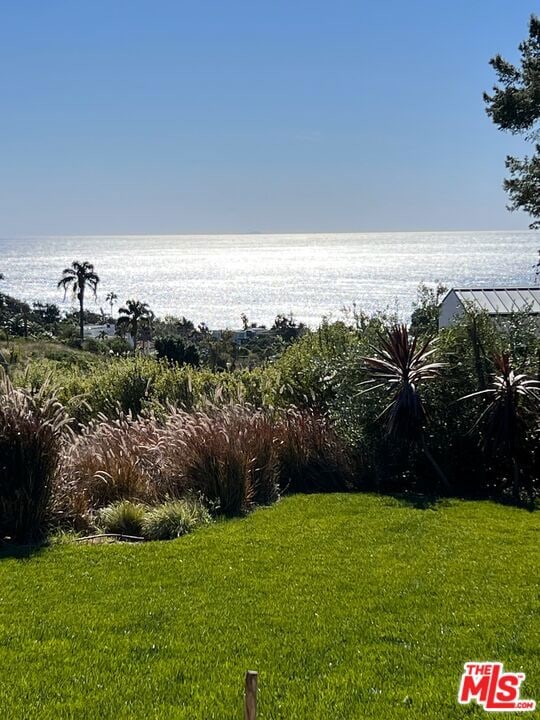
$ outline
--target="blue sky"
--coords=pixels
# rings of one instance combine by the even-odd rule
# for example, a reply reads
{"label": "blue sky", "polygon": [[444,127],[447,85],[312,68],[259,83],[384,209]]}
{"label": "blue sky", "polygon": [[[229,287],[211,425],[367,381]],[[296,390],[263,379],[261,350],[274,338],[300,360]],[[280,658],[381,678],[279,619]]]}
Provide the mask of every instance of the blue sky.
{"label": "blue sky", "polygon": [[526,37],[529,14],[540,11],[539,0],[370,0],[246,0],[147,0],[22,0],[0,3],[0,235],[290,231],[339,231],[527,228],[527,217],[506,212],[502,183],[505,154],[523,152],[521,140],[499,132],[486,117],[481,94],[495,82],[487,60],[497,52],[516,60],[518,43]]}

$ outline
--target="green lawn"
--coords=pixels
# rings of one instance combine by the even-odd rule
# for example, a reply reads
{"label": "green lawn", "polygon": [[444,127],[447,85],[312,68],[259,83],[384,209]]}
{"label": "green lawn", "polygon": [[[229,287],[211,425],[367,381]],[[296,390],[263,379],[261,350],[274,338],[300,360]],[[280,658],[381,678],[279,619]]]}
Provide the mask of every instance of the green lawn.
{"label": "green lawn", "polygon": [[490,716],[476,706],[457,706],[456,695],[463,663],[469,660],[500,660],[511,670],[527,673],[523,696],[540,700],[540,618],[539,613],[540,515],[484,502],[452,502],[421,510],[393,499],[367,495],[295,496],[243,519],[217,524],[174,542],[103,546],[57,545],[26,558],[4,557],[0,562],[0,705],[2,717],[29,720],[151,718],[220,719],[241,718],[243,676],[246,668],[260,671],[259,718],[310,720],[422,718],[428,720]]}

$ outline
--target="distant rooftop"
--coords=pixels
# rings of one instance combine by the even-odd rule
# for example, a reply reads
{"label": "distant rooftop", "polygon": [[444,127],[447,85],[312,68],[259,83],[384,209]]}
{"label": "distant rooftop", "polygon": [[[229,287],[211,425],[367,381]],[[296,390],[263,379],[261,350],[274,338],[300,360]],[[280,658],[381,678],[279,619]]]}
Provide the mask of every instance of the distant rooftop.
{"label": "distant rooftop", "polygon": [[540,314],[540,286],[535,287],[486,288],[452,288],[447,296],[454,292],[462,304],[471,303],[490,314],[509,314],[526,310],[529,314]]}

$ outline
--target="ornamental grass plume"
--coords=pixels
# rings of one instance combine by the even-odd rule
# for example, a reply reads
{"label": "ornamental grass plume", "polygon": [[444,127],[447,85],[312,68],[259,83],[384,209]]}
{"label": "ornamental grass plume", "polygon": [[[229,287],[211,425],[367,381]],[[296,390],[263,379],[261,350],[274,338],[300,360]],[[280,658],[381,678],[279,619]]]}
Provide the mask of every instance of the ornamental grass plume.
{"label": "ornamental grass plume", "polygon": [[58,465],[63,438],[69,431],[69,418],[47,383],[35,394],[13,386],[7,376],[0,378],[0,539],[8,537],[13,541],[28,543],[37,542],[45,536],[51,508],[54,478]]}

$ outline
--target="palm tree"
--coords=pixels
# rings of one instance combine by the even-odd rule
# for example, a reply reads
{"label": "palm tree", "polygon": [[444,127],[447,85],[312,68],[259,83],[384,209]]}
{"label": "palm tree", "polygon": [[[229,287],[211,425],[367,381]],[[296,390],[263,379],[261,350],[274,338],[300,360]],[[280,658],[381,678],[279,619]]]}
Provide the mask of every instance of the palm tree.
{"label": "palm tree", "polygon": [[472,430],[481,426],[482,433],[480,443],[482,450],[495,456],[501,456],[509,460],[512,470],[512,480],[514,499],[519,500],[520,478],[520,460],[525,456],[527,445],[527,437],[535,432],[540,421],[540,382],[521,374],[516,373],[512,366],[510,355],[506,353],[495,355],[494,362],[498,374],[494,376],[490,387],[465,396],[462,400],[478,397],[485,397],[490,400],[477,419]]}
{"label": "palm tree", "polygon": [[106,296],[106,302],[109,303],[111,311],[111,318],[113,315],[113,306],[118,298],[118,295],[114,292],[109,292]]}
{"label": "palm tree", "polygon": [[431,357],[436,350],[434,338],[429,338],[420,343],[418,337],[409,335],[408,328],[404,325],[395,325],[379,334],[379,346],[372,348],[376,356],[363,358],[365,368],[371,377],[361,385],[366,385],[365,392],[381,388],[392,393],[391,401],[379,416],[386,420],[386,432],[389,437],[410,446],[415,445],[421,448],[443,485],[448,488],[448,480],[430,452],[425,439],[425,427],[429,419],[418,387],[436,378],[445,363],[433,362]]}
{"label": "palm tree", "polygon": [[119,308],[119,317],[117,323],[117,327],[124,332],[129,332],[133,341],[134,349],[136,349],[140,324],[141,322],[150,321],[153,316],[148,304],[137,300],[126,300],[126,307]]}
{"label": "palm tree", "polygon": [[79,317],[80,339],[84,340],[84,298],[86,286],[90,287],[95,297],[99,281],[99,277],[95,274],[93,265],[86,261],[82,262],[74,261],[70,267],[63,270],[62,277],[58,283],[57,288],[64,288],[64,300],[70,286],[73,293],[77,298],[79,302]]}
{"label": "palm tree", "polygon": [[24,338],[28,338],[28,322],[31,316],[31,308],[26,302],[22,302],[19,306],[19,313],[15,317],[16,320],[20,320],[22,322],[23,336]]}

